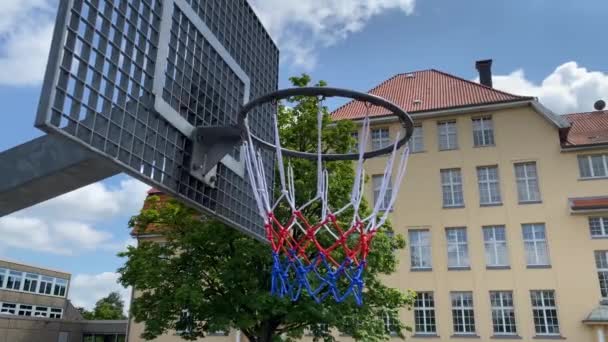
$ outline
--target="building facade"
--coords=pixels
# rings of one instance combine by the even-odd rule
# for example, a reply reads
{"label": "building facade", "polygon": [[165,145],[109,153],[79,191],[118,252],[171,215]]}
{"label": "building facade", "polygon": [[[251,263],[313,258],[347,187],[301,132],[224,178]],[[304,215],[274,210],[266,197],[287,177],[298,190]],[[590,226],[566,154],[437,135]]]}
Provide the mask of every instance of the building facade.
{"label": "building facade", "polygon": [[92,321],[84,320],[80,313],[67,298],[68,297],[71,275],[68,273],[46,269],[14,262],[0,260],[0,342],[124,342],[127,328],[127,321]]}
{"label": "building facade", "polygon": [[[608,308],[602,304],[608,292],[608,110],[559,116],[544,107],[536,99],[504,93],[491,87],[490,61],[482,61],[477,64],[484,86],[435,70],[428,70],[396,75],[369,92],[401,105],[412,115],[416,125],[410,144],[411,154],[406,179],[394,208],[389,208],[394,229],[408,239],[408,247],[400,253],[399,270],[385,280],[392,287],[417,291],[415,308],[401,313],[401,319],[414,329],[406,336],[413,341],[474,341],[494,339],[508,339],[528,341],[562,339],[572,341],[605,341]],[[366,115],[371,116],[372,134],[369,149],[389,144],[402,129],[395,117],[360,103],[349,103],[333,112],[334,120],[353,120],[359,124]],[[369,201],[379,201],[375,176],[383,174],[387,158],[376,158],[366,162],[366,173],[371,176],[366,189]],[[221,340],[233,341],[238,338],[233,334]],[[169,337],[158,341],[176,340]],[[337,340],[350,340],[341,336]]]}

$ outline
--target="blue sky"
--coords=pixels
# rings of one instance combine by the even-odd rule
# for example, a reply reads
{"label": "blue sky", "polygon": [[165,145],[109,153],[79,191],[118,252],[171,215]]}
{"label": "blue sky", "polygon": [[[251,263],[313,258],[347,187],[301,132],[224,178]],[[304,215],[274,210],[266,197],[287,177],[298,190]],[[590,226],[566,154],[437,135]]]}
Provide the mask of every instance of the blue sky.
{"label": "blue sky", "polygon": [[[605,36],[608,2],[600,0],[577,1],[535,0],[494,1],[481,0],[459,1],[435,0],[353,0],[349,1],[315,0],[286,1],[282,0],[256,0],[252,2],[282,51],[280,82],[281,87],[289,86],[288,76],[306,72],[335,86],[366,90],[397,73],[422,69],[435,68],[472,80],[477,78],[474,60],[492,58],[495,87],[520,94],[536,96],[557,113],[591,110],[593,102],[600,98],[608,99],[608,47]],[[89,306],[100,296],[117,287],[115,271],[123,262],[114,255],[131,241],[126,227],[128,219],[141,205],[147,187],[122,175],[0,220],[0,257],[67,271],[73,274],[72,298],[79,305]],[[3,122],[0,137],[0,151],[41,135],[33,126],[56,4],[55,0],[4,0],[0,5],[0,99]]]}

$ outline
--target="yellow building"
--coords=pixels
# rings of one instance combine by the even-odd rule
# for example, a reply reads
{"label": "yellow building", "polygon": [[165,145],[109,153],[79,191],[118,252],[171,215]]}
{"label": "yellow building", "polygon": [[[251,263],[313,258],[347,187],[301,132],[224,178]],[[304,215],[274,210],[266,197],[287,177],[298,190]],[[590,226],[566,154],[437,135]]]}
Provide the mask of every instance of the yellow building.
{"label": "yellow building", "polygon": [[[401,253],[399,270],[386,281],[395,288],[417,290],[418,296],[414,310],[402,312],[402,320],[415,329],[407,338],[413,341],[474,341],[496,339],[531,341],[557,339],[573,341],[605,341],[604,325],[608,323],[608,307],[601,303],[608,293],[608,110],[559,116],[541,105],[537,99],[504,93],[491,88],[490,60],[477,63],[483,86],[436,70],[426,70],[396,75],[369,92],[388,99],[406,109],[414,118],[416,129],[409,146],[413,149],[405,182],[392,212],[393,227],[408,238],[408,247]],[[369,114],[372,118],[371,148],[389,144],[401,128],[395,117],[358,103],[349,103],[332,113],[335,120],[359,120]],[[368,199],[375,201],[375,175],[382,174],[387,159],[377,158],[366,162],[366,173],[371,176],[367,191]],[[218,339],[235,342],[236,334]]]}

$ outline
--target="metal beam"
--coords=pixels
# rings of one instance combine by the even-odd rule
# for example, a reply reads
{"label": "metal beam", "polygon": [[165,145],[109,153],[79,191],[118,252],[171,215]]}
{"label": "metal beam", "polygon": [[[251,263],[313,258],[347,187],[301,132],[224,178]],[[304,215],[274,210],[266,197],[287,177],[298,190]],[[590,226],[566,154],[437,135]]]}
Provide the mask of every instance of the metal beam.
{"label": "metal beam", "polygon": [[120,170],[111,162],[98,156],[82,147],[76,143],[64,138],[50,135],[46,135],[0,153],[0,217],[34,205],[55,197],[118,174]]}

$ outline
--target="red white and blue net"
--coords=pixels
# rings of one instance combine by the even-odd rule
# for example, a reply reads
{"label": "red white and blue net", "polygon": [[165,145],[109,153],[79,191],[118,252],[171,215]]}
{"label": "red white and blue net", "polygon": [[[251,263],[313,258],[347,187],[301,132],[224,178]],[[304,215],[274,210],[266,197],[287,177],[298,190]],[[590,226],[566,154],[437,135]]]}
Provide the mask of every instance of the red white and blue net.
{"label": "red white and blue net", "polygon": [[[393,149],[388,158],[379,189],[374,189],[376,198],[384,200],[377,200],[370,213],[363,217],[360,213],[364,192],[365,174],[363,167],[365,149],[370,139],[370,125],[369,118],[364,119],[358,150],[359,157],[355,162],[355,176],[348,204],[340,208],[334,208],[328,200],[329,177],[322,158],[321,148],[322,113],[319,109],[318,119],[317,186],[316,196],[305,203],[296,203],[294,172],[291,164],[285,165],[281,147],[276,116],[275,123],[276,160],[280,185],[280,195],[273,201],[266,179],[265,170],[260,151],[256,150],[250,133],[244,149],[244,158],[250,182],[272,251],[271,294],[296,301],[305,292],[316,301],[320,302],[329,297],[340,303],[351,296],[358,305],[363,304],[364,275],[371,244],[377,232],[387,221],[390,208],[394,205],[401,185],[406,173],[409,150],[407,145],[399,152],[398,147],[399,135],[395,140]],[[302,213],[312,205],[320,207],[320,215],[312,221]],[[283,221],[278,218],[275,212],[280,205],[289,208],[290,215],[282,215]]]}

